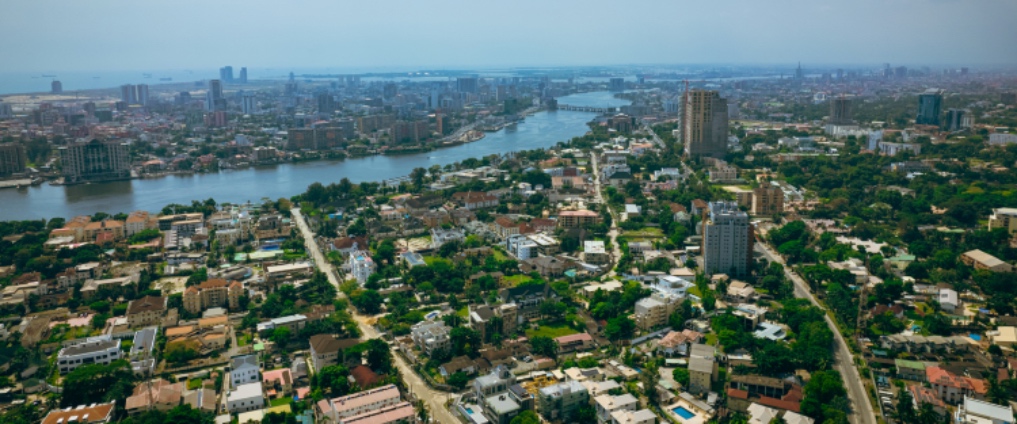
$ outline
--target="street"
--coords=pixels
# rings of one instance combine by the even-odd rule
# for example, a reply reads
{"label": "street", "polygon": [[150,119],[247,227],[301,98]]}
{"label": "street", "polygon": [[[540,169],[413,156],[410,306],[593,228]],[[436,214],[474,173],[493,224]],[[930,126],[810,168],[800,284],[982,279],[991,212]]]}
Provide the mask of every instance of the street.
{"label": "street", "polygon": [[[852,410],[848,417],[852,424],[876,424],[876,417],[859,373],[853,363],[853,357],[839,329],[829,315],[823,314],[829,327],[835,336],[836,344],[834,368],[840,373],[847,389],[848,397],[852,405]],[[825,310],[814,297],[807,283],[791,270],[780,256],[771,251],[764,243],[755,243],[756,249],[771,261],[779,263],[784,266],[785,274],[794,283],[794,293],[796,297],[808,299],[812,304]]]}
{"label": "street", "polygon": [[[423,401],[429,410],[430,416],[435,422],[452,424],[460,422],[444,405],[445,400],[449,398],[450,394],[432,389],[427,384],[404,359],[401,354],[393,352],[393,360],[409,390],[416,398]],[[307,251],[320,271],[326,274],[329,280],[336,288],[338,293],[337,297],[345,299],[346,295],[339,290],[340,282],[333,268],[321,252],[310,229],[298,208],[292,208],[291,212],[294,220],[297,224],[304,239]],[[370,321],[370,317],[363,316],[351,309],[351,313],[356,321],[364,339],[376,339],[382,337]]]}
{"label": "street", "polygon": [[[621,252],[617,240],[618,233],[617,220],[612,212],[608,209],[612,217],[612,223],[608,233],[612,250],[611,260],[612,260],[610,271],[606,275],[610,278],[615,277],[616,271],[614,266],[621,257]],[[595,189],[596,193],[595,202],[607,208],[608,206],[603,196],[597,154],[591,151],[591,156]]]}

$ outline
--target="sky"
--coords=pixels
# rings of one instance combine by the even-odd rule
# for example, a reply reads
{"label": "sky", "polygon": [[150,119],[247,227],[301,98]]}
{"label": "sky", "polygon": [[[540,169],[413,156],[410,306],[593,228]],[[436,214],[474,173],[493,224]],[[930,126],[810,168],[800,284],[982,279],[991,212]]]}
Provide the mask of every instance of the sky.
{"label": "sky", "polygon": [[504,67],[651,64],[786,64],[800,61],[811,64],[998,65],[1017,65],[1017,1],[1011,0],[576,0],[383,0],[211,1],[39,0],[23,1],[7,0],[0,3],[0,72],[218,68],[222,66],[376,69],[479,69]]}

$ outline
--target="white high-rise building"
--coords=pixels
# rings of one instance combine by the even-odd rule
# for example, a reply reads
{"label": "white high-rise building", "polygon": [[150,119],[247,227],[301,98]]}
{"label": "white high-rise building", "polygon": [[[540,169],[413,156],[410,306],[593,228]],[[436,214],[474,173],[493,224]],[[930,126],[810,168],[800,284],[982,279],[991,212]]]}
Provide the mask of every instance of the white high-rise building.
{"label": "white high-rise building", "polygon": [[242,98],[242,112],[245,114],[253,114],[257,113],[257,104],[253,93],[245,93]]}
{"label": "white high-rise building", "polygon": [[754,237],[748,214],[744,211],[740,210],[736,202],[710,202],[709,207],[709,219],[703,223],[703,251],[705,271],[710,274],[717,273],[723,273],[733,276],[744,276],[751,271],[752,250]]}

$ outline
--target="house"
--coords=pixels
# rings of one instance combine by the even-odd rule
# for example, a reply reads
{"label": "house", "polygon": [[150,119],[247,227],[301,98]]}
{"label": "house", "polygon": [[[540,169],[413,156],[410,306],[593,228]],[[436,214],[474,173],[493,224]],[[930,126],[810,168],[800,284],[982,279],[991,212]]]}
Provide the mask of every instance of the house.
{"label": "house", "polygon": [[727,293],[727,297],[730,301],[738,303],[752,303],[758,296],[752,285],[740,280],[733,280],[728,286]]}
{"label": "house", "polygon": [[42,419],[41,424],[69,424],[73,422],[84,424],[97,424],[113,422],[115,404],[112,402],[108,403],[83,405],[61,409],[54,409],[49,411],[46,416]]}
{"label": "house", "polygon": [[227,394],[226,408],[231,413],[239,413],[263,409],[265,404],[261,383],[256,381],[251,383],[241,384]]}
{"label": "house", "polygon": [[935,391],[919,384],[911,384],[907,387],[911,394],[914,406],[916,410],[920,410],[923,404],[931,404],[934,410],[941,415],[946,414],[949,408],[948,405],[939,398]]}
{"label": "house", "polygon": [[293,392],[293,377],[290,368],[282,368],[274,370],[263,372],[262,383],[269,398],[273,398],[287,396]]}
{"label": "house", "polygon": [[584,247],[582,255],[583,261],[594,265],[600,265],[610,263],[610,255],[607,253],[604,241],[596,240],[588,240],[584,242]]}
{"label": "house", "polygon": [[611,424],[655,424],[657,417],[651,410],[644,408],[636,411],[624,410],[616,411],[611,414]]}
{"label": "house", "polygon": [[546,257],[546,256],[523,260],[519,265],[521,271],[525,273],[536,272],[544,277],[559,277],[564,274],[567,263],[566,261],[555,257]]}
{"label": "house", "polygon": [[926,381],[926,368],[925,363],[918,361],[914,361],[899,359],[895,359],[895,364],[897,372],[897,378],[915,381]]}
{"label": "house", "polygon": [[612,423],[612,414],[619,411],[635,411],[639,404],[638,399],[633,395],[626,393],[626,394],[614,396],[612,395],[601,395],[594,398],[595,407],[598,424],[608,424]]}
{"label": "house", "polygon": [[553,340],[559,345],[559,354],[564,354],[573,352],[584,351],[591,349],[595,347],[595,343],[591,334],[585,333],[580,333],[558,337]]}
{"label": "house", "polygon": [[231,358],[230,365],[230,385],[231,389],[236,389],[239,385],[259,381],[260,365],[256,355],[244,355]]}
{"label": "house", "polygon": [[184,291],[183,298],[183,305],[185,310],[192,314],[198,314],[209,308],[227,306],[232,310],[238,310],[240,306],[240,298],[244,293],[243,285],[238,281],[229,281],[219,278],[211,278],[197,285],[189,287]]}
{"label": "house", "polygon": [[937,299],[942,309],[947,312],[952,314],[959,308],[960,304],[958,293],[954,290],[945,288],[941,288]]}
{"label": "house", "polygon": [[167,298],[162,296],[146,296],[129,302],[126,314],[128,326],[132,328],[151,326],[157,326],[161,324],[162,318],[166,311],[167,302]]}
{"label": "house", "polygon": [[713,346],[702,344],[692,344],[688,368],[690,376],[689,391],[696,394],[707,392],[711,390],[712,384],[717,375],[718,369],[718,365],[716,361],[716,351]]}
{"label": "house", "polygon": [[458,356],[453,358],[439,367],[439,371],[442,376],[447,379],[454,374],[461,372],[470,375],[477,374],[486,371],[487,367],[486,361],[482,358],[472,359],[467,356]]}
{"label": "house", "polygon": [[444,351],[449,349],[451,345],[449,336],[451,328],[442,321],[422,321],[412,326],[411,331],[411,337],[414,343],[421,351],[429,356],[433,355],[437,351]]}
{"label": "house", "polygon": [[671,331],[658,342],[657,349],[657,353],[668,357],[677,356],[685,356],[689,354],[689,347],[693,344],[700,343],[703,338],[703,334],[689,329],[685,329],[682,331]]}
{"label": "house", "polygon": [[183,397],[184,387],[183,383],[171,383],[161,378],[153,380],[149,383],[141,383],[134,388],[133,395],[127,398],[125,404],[125,409],[129,415],[135,415],[153,409],[165,412],[180,405]]}
{"label": "house", "polygon": [[963,424],[1010,424],[1015,422],[1014,414],[1010,405],[999,405],[965,396],[963,403],[956,413],[957,422]]}
{"label": "house", "polygon": [[119,339],[113,339],[107,335],[88,338],[63,348],[58,352],[57,363],[60,374],[66,374],[83,365],[98,364],[108,364],[121,358],[122,354],[120,347],[121,343]]}
{"label": "house", "polygon": [[984,398],[988,390],[988,383],[984,380],[955,375],[944,369],[937,366],[926,367],[926,379],[939,398],[948,403],[953,404],[961,403],[965,397],[971,396],[980,399]]}
{"label": "house", "polygon": [[780,411],[753,402],[748,408],[748,413],[749,417],[748,424],[769,424],[780,417]]}
{"label": "house", "polygon": [[342,420],[340,424],[382,424],[411,423],[415,422],[417,411],[411,403],[407,402],[400,402],[390,406],[383,407]]}
{"label": "house", "polygon": [[569,380],[540,388],[537,393],[537,403],[540,414],[550,421],[568,422],[575,415],[579,408],[589,403],[590,399],[589,391],[580,381]]}
{"label": "house", "polygon": [[636,323],[639,328],[645,330],[650,330],[667,324],[669,317],[679,305],[680,298],[668,296],[662,293],[654,292],[648,297],[638,300],[635,305],[634,314]]}
{"label": "house", "polygon": [[185,391],[183,395],[183,399],[182,403],[191,406],[191,408],[196,409],[204,413],[213,414],[218,411],[218,404],[215,390],[207,388],[202,388],[194,390]]}
{"label": "house", "polygon": [[498,294],[503,304],[514,304],[518,307],[517,312],[520,321],[528,320],[538,318],[540,314],[539,307],[545,300],[556,297],[555,293],[551,290],[549,282],[542,284],[529,284],[508,288],[500,289]]}
{"label": "house", "polygon": [[311,360],[315,371],[319,371],[325,367],[338,364],[339,356],[342,351],[360,343],[359,339],[352,338],[342,339],[337,339],[333,335],[325,334],[319,334],[310,337],[309,342],[310,346]]}
{"label": "house", "polygon": [[977,270],[985,270],[995,272],[1013,272],[1013,266],[989,254],[977,249],[962,253],[960,258],[963,263],[973,267]]}
{"label": "house", "polygon": [[308,277],[312,274],[315,268],[310,262],[298,262],[286,264],[274,265],[265,267],[265,277],[267,282],[276,284],[285,280]]}
{"label": "house", "polygon": [[347,419],[374,412],[401,403],[400,393],[396,385],[388,385],[332,399],[325,399],[315,403],[316,422],[347,423]]}
{"label": "house", "polygon": [[357,365],[350,370],[350,376],[359,387],[363,389],[370,389],[376,386],[384,379],[376,373],[369,367],[365,365]]}
{"label": "house", "polygon": [[461,242],[465,240],[465,232],[461,229],[445,229],[438,227],[430,229],[431,239],[431,248],[436,249],[449,242],[456,241]]}

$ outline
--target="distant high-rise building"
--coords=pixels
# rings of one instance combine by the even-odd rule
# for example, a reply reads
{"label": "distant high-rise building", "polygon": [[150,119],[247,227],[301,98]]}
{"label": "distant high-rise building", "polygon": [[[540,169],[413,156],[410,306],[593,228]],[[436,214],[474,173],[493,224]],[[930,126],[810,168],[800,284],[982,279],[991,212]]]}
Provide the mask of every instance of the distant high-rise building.
{"label": "distant high-rise building", "polygon": [[836,72],[836,78],[839,80],[844,78],[844,70],[842,69],[837,69]]}
{"label": "distant high-rise building", "polygon": [[960,69],[960,73],[963,77],[964,76],[968,75],[969,71],[969,68],[965,67],[963,67]]}
{"label": "distant high-rise building", "polygon": [[11,105],[7,104],[0,100],[0,119],[5,119],[10,118],[14,116],[13,109]]}
{"label": "distant high-rise building", "polygon": [[253,93],[245,93],[241,99],[242,109],[243,114],[255,114],[257,111],[257,106],[255,97]]}
{"label": "distant high-rise building", "polygon": [[51,93],[56,94],[61,94],[63,91],[62,85],[61,81],[57,80],[55,80],[51,82]]}
{"label": "distant high-rise building", "polygon": [[849,125],[853,124],[853,115],[851,99],[840,97],[830,100],[830,113],[829,124],[836,125]]}
{"label": "distant high-rise building", "polygon": [[728,134],[728,112],[726,99],[720,97],[718,91],[698,90],[688,90],[685,94],[681,124],[682,141],[687,155],[693,157],[706,156],[718,158],[723,158],[726,153],[726,149]]}
{"label": "distant high-rise building", "polygon": [[226,66],[221,68],[220,69],[220,80],[225,83],[232,83],[234,78],[233,77],[233,70],[232,66]]}
{"label": "distant high-rise building", "polygon": [[284,95],[287,96],[295,96],[298,90],[298,88],[297,83],[291,80],[291,81],[287,82],[284,87]]}
{"label": "distant high-rise building", "polygon": [[6,177],[24,172],[27,165],[25,153],[24,145],[19,143],[0,143],[0,178]]}
{"label": "distant high-rise building", "polygon": [[75,142],[59,148],[63,175],[66,183],[75,183],[87,181],[98,181],[130,179],[130,158],[127,145],[116,141],[101,141],[96,139],[86,142]]}
{"label": "distant high-rise building", "polygon": [[295,81],[295,76],[294,72],[290,71],[288,77],[289,81]]}
{"label": "distant high-rise building", "polygon": [[908,75],[908,68],[904,66],[901,66],[894,69],[894,74],[896,78],[906,78]]}
{"label": "distant high-rise building", "polygon": [[149,101],[149,86],[146,84],[138,84],[135,88],[137,100],[139,104],[143,105],[147,105]]}
{"label": "distant high-rise building", "polygon": [[748,214],[738,208],[737,202],[711,202],[708,206],[708,217],[703,223],[702,248],[705,272],[709,274],[723,273],[733,277],[744,276],[751,272],[752,255],[754,239],[753,229],[750,223]]}
{"label": "distant high-rise building", "polygon": [[795,72],[795,79],[800,80],[804,79],[804,72],[801,66],[801,63],[799,62]]}
{"label": "distant high-rise building", "polygon": [[317,95],[318,114],[331,115],[335,113],[336,109],[336,103],[334,98],[331,94],[327,93],[321,93]]}
{"label": "distant high-rise building", "polygon": [[958,131],[972,127],[973,121],[970,111],[959,109],[949,109],[946,115],[946,129],[949,131]]}
{"label": "distant high-rise building", "polygon": [[96,104],[90,101],[83,104],[82,107],[85,113],[90,116],[94,116],[96,111]]}
{"label": "distant high-rise building", "polygon": [[428,138],[430,134],[428,121],[397,121],[392,124],[390,131],[391,144],[413,143],[417,143]]}
{"label": "distant high-rise building", "polygon": [[247,68],[245,67],[241,67],[239,73],[239,82],[242,84],[246,84],[248,81],[248,77]]}
{"label": "distant high-rise building", "polygon": [[461,77],[457,79],[457,91],[465,93],[477,93],[479,89],[479,81],[477,77]]}
{"label": "distant high-rise building", "polygon": [[625,87],[624,78],[615,77],[609,79],[609,91],[623,91]]}
{"label": "distant high-rise building", "polygon": [[226,110],[226,100],[223,95],[222,85],[222,81],[213,79],[208,82],[208,88],[206,94],[206,111]]}
{"label": "distant high-rise building", "polygon": [[125,84],[120,87],[121,91],[121,101],[127,104],[137,104],[137,98],[135,86],[131,84]]}
{"label": "distant high-rise building", "polygon": [[182,91],[177,94],[176,100],[177,105],[187,105],[191,103],[192,99],[190,92],[186,91]]}
{"label": "distant high-rise building", "polygon": [[934,89],[930,89],[919,95],[918,113],[916,119],[916,124],[923,125],[940,125],[940,117],[943,94],[942,90]]}
{"label": "distant high-rise building", "polygon": [[227,114],[225,110],[218,110],[214,111],[208,112],[204,114],[204,123],[206,127],[214,128],[218,128],[225,127],[228,121],[227,118]]}

